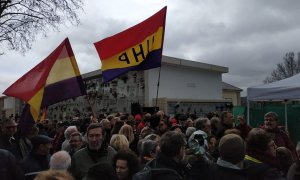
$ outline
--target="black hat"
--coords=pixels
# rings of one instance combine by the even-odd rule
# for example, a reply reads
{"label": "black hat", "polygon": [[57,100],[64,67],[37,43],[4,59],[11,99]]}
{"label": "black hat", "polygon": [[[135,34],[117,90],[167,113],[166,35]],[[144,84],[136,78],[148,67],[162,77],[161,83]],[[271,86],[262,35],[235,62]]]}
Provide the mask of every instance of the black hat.
{"label": "black hat", "polygon": [[53,139],[47,136],[43,135],[38,135],[34,137],[31,139],[31,142],[33,146],[37,146],[41,144],[46,144],[51,143]]}

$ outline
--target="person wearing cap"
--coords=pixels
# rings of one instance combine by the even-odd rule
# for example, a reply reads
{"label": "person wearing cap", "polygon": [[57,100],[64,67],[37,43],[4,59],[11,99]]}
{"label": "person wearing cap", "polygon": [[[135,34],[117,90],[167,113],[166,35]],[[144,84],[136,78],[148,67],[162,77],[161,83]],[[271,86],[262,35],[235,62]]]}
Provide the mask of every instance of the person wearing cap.
{"label": "person wearing cap", "polygon": [[18,124],[14,121],[16,120],[9,118],[11,119],[4,119],[1,124],[1,125],[2,134],[0,136],[0,149],[4,149],[9,151],[14,155],[17,160],[17,161],[21,160],[21,153],[20,149],[18,145],[18,140],[13,136],[16,134],[17,130],[17,126]]}
{"label": "person wearing cap", "polygon": [[49,169],[50,155],[50,150],[52,147],[52,141],[53,139],[47,136],[43,135],[37,135],[31,139],[32,146],[33,146],[31,151],[27,157],[23,160],[20,163],[26,178],[26,180],[28,179],[32,179],[38,174],[42,171]]}

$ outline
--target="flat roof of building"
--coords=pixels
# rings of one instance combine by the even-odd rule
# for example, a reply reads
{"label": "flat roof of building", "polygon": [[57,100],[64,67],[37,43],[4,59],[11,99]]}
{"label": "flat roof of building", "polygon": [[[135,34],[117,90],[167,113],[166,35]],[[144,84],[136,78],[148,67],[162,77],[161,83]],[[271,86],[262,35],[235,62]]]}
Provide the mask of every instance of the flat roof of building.
{"label": "flat roof of building", "polygon": [[167,56],[164,55],[162,59],[162,63],[164,63],[169,64],[182,66],[187,67],[203,69],[212,71],[216,71],[222,73],[228,73],[228,67],[219,66],[211,64],[204,63],[196,61],[194,61],[183,59]]}
{"label": "flat roof of building", "polygon": [[[165,64],[169,64],[169,65],[186,67],[191,68],[197,68],[206,70],[215,71],[222,73],[228,73],[228,67],[219,66],[211,64],[204,63],[200,62],[177,58],[164,55],[163,54],[162,61],[162,65]],[[98,76],[102,73],[101,69],[97,70],[83,74],[82,75],[83,78],[86,79],[92,78]]]}

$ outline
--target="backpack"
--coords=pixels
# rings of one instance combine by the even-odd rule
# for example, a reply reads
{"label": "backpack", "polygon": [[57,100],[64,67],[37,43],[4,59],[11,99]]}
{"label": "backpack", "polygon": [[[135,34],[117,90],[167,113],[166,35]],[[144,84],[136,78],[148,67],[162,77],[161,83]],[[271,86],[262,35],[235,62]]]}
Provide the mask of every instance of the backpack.
{"label": "backpack", "polygon": [[[175,170],[168,168],[156,168],[156,160],[154,159],[147,163],[143,169],[135,174],[132,179],[133,180],[151,180],[155,178],[152,176],[156,175],[155,176],[163,174],[173,174],[179,178],[179,179],[183,179]],[[149,164],[153,163],[154,160],[154,166],[152,167],[149,166]]]}

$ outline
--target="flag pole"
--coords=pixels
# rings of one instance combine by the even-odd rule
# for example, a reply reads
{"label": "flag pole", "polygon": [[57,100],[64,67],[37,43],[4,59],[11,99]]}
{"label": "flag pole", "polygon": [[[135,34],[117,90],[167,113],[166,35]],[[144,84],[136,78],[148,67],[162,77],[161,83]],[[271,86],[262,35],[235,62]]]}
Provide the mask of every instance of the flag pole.
{"label": "flag pole", "polygon": [[88,103],[90,107],[94,118],[96,117],[96,115],[93,107],[90,101],[89,94],[88,96],[87,90],[87,86],[86,81],[83,81],[85,86],[84,90],[85,88],[85,95],[87,99]]}
{"label": "flag pole", "polygon": [[161,69],[161,65],[159,68],[158,80],[157,87],[156,100],[155,107],[155,111],[156,111],[158,99],[158,95],[160,83],[160,79]]}
{"label": "flag pole", "polygon": [[90,101],[90,99],[88,95],[89,94],[86,94],[87,100],[92,112],[94,118],[96,118],[96,115],[93,107]]}

